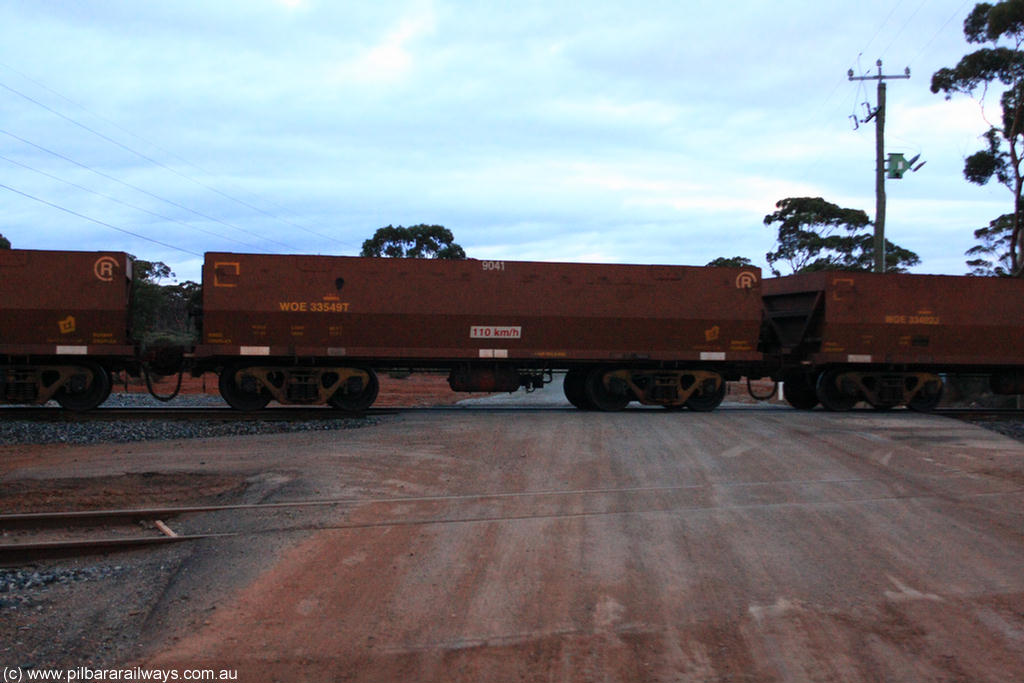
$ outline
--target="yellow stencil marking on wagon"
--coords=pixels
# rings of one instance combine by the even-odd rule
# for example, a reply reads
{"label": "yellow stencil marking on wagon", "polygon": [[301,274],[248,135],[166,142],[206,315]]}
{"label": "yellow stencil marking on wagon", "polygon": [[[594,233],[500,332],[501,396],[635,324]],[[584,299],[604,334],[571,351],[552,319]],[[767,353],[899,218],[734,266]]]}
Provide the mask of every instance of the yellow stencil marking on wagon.
{"label": "yellow stencil marking on wagon", "polygon": [[240,273],[240,262],[214,262],[214,287],[234,287],[238,285],[236,281]]}
{"label": "yellow stencil marking on wagon", "polygon": [[58,326],[61,334],[68,334],[76,332],[76,320],[73,315],[69,315],[62,320],[58,321]]}
{"label": "yellow stencil marking on wagon", "polygon": [[834,278],[832,281],[833,287],[832,296],[833,300],[838,301],[844,300],[842,295],[853,291],[854,287],[854,280],[851,278]]}
{"label": "yellow stencil marking on wagon", "polygon": [[742,271],[737,277],[735,281],[735,285],[737,289],[751,289],[757,282],[757,275],[750,271]]}
{"label": "yellow stencil marking on wagon", "polygon": [[285,312],[337,313],[349,311],[350,305],[348,302],[333,301],[283,301],[278,302],[279,310]]}
{"label": "yellow stencil marking on wagon", "polygon": [[118,265],[117,260],[110,256],[103,256],[96,260],[93,267],[94,273],[97,279],[106,282],[110,282],[114,280],[114,273]]}
{"label": "yellow stencil marking on wagon", "polygon": [[929,325],[937,325],[941,324],[941,319],[939,315],[934,315],[932,311],[928,310],[922,310],[913,315],[894,314],[885,316],[885,323],[890,324],[906,324]]}

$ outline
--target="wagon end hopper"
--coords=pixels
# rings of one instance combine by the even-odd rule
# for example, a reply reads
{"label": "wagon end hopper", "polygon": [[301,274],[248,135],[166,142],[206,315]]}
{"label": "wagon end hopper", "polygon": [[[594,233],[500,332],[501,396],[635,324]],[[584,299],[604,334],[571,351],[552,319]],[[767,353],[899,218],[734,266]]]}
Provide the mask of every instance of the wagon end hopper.
{"label": "wagon end hopper", "polygon": [[82,252],[0,249],[0,402],[40,404],[53,398],[69,409],[86,410],[104,401],[110,390],[110,374],[132,360],[134,348],[129,338],[129,305],[132,265],[127,254],[119,252]]}
{"label": "wagon end hopper", "polygon": [[1024,282],[1014,279],[947,276],[826,272],[771,279],[764,282],[765,317],[772,327],[776,354],[780,354],[788,370],[784,379],[796,398],[802,392],[807,402],[821,401],[827,407],[842,409],[862,398],[880,409],[903,403],[922,410],[934,407],[941,396],[941,371],[973,371],[993,373],[1012,384],[1024,366]]}
{"label": "wagon end hopper", "polygon": [[449,368],[455,390],[510,390],[539,381],[540,372],[563,369],[602,369],[602,384],[619,387],[623,378],[632,393],[648,379],[632,376],[616,379],[611,373],[633,370],[728,369],[758,361],[757,338],[760,321],[760,271],[754,268],[741,269],[463,260],[458,261],[210,253],[205,263],[203,342],[196,355],[219,367],[261,367],[240,379],[280,400],[285,390],[265,386],[282,362],[331,368],[327,379],[310,379],[306,401],[322,401],[331,390],[353,393],[373,379],[361,374],[376,367]]}

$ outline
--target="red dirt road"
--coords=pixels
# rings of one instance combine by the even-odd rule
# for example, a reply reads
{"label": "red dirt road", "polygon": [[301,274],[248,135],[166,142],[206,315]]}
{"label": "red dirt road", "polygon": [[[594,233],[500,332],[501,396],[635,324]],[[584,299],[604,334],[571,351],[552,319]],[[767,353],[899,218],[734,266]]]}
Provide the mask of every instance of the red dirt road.
{"label": "red dirt road", "polygon": [[[324,497],[357,496],[361,502],[318,519],[324,530],[298,535],[235,592],[214,592],[198,577],[177,590],[208,606],[205,617],[149,633],[143,667],[234,668],[245,682],[317,680],[390,681],[1020,681],[1024,673],[1024,447],[1009,439],[951,420],[900,413],[831,414],[736,409],[707,414],[638,411],[631,414],[527,411],[407,414],[373,429],[303,437],[301,455],[287,438],[260,440],[251,458],[282,457]],[[231,457],[220,468],[243,466]]]}

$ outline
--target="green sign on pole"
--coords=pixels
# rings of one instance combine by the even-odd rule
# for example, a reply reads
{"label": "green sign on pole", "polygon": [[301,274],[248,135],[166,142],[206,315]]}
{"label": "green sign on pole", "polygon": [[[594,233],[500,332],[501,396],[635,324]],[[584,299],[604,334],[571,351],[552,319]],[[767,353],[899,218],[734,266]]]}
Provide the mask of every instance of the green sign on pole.
{"label": "green sign on pole", "polygon": [[888,153],[887,172],[887,177],[893,179],[902,179],[903,175],[911,168],[911,162],[907,161],[902,153]]}

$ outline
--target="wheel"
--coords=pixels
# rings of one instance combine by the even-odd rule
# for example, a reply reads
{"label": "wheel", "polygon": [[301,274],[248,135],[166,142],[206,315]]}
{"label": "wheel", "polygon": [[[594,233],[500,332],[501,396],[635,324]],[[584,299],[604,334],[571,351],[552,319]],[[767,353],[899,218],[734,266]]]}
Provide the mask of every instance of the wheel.
{"label": "wheel", "polygon": [[245,369],[237,366],[226,366],[221,371],[219,376],[218,385],[221,396],[231,407],[237,410],[248,412],[259,410],[265,407],[271,400],[271,394],[259,386],[252,387],[246,386],[250,382],[239,383],[237,377],[240,370]]}
{"label": "wheel", "polygon": [[801,410],[810,410],[816,407],[819,402],[814,384],[807,375],[797,374],[783,376],[784,388],[784,398],[791,407]]}
{"label": "wheel", "polygon": [[566,397],[573,406],[582,410],[592,410],[596,408],[590,401],[587,395],[586,389],[587,371],[579,369],[571,369],[566,374],[563,384],[563,390]]}
{"label": "wheel", "polygon": [[931,412],[937,407],[944,393],[944,384],[941,378],[936,377],[935,379],[929,380],[907,404],[909,409],[919,412]]}
{"label": "wheel", "polygon": [[685,403],[685,406],[694,411],[701,412],[710,412],[719,406],[722,402],[726,394],[727,388],[726,382],[723,379],[719,378],[717,389],[713,385],[713,380],[709,379],[704,381],[701,387],[690,396]]}
{"label": "wheel", "polygon": [[112,386],[110,376],[106,369],[96,363],[87,363],[75,368],[78,370],[65,384],[61,389],[54,394],[54,398],[64,409],[75,412],[84,412],[95,408],[104,402],[110,395]]}
{"label": "wheel", "polygon": [[368,383],[357,393],[342,392],[343,387],[337,391],[327,400],[332,407],[349,412],[362,412],[369,408],[377,398],[379,390],[379,381],[375,372],[368,368],[361,368],[368,376]]}
{"label": "wheel", "polygon": [[839,382],[842,371],[833,369],[824,371],[818,378],[816,390],[817,397],[821,404],[829,411],[847,411],[853,408],[859,399],[857,390],[847,382]]}
{"label": "wheel", "polygon": [[604,385],[604,377],[610,370],[606,368],[597,368],[588,374],[584,385],[586,397],[595,409],[603,411],[616,411],[621,410],[627,406],[632,399],[627,390],[623,393],[612,391]]}

